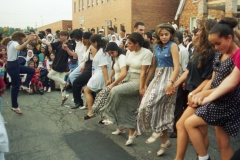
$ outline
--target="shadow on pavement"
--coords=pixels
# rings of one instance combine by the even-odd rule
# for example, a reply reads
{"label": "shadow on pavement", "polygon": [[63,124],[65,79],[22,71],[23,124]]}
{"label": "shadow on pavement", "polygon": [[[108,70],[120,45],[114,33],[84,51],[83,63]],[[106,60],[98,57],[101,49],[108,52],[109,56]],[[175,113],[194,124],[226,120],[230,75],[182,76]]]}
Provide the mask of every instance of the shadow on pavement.
{"label": "shadow on pavement", "polygon": [[66,142],[69,146],[76,154],[76,156],[80,158],[82,160],[124,160],[135,160],[135,158],[130,155],[123,149],[112,141],[111,139],[106,137],[105,135],[100,132],[89,130],[82,130],[84,131],[75,132],[64,136],[67,142]]}

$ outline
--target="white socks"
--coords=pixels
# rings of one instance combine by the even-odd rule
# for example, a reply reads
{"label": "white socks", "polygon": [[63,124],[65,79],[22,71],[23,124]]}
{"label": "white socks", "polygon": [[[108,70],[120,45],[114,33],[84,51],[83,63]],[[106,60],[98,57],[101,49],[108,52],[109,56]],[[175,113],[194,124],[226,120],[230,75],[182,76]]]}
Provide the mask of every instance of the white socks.
{"label": "white socks", "polygon": [[198,156],[199,160],[208,160],[209,159],[209,155],[207,154],[206,156],[202,157]]}

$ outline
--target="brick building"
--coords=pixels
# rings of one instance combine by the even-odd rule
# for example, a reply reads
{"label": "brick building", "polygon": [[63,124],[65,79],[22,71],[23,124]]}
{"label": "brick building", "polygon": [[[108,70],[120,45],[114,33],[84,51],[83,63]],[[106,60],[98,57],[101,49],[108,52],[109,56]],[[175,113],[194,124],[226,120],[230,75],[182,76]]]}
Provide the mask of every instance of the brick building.
{"label": "brick building", "polygon": [[134,22],[141,21],[145,23],[146,31],[153,29],[159,24],[165,22],[169,22],[173,21],[177,8],[179,4],[179,0],[149,0],[145,1],[141,0],[72,0],[73,6],[72,12],[73,18],[72,17],[73,23],[73,29],[78,28],[82,28],[86,31],[93,28],[97,31],[101,29],[105,29],[105,34],[107,34],[106,30],[110,26],[114,28],[115,32],[119,32],[121,28],[125,28],[127,33],[132,33],[133,29]]}
{"label": "brick building", "polygon": [[72,29],[72,20],[60,20],[62,21],[58,21],[47,25],[42,26],[37,28],[37,31],[43,31],[41,30],[45,31],[48,27],[49,28],[51,29],[53,34],[56,34],[54,33],[58,30],[65,30]]}
{"label": "brick building", "polygon": [[239,16],[240,6],[240,0],[181,0],[179,4],[178,10],[175,16],[175,20],[178,20],[180,25],[188,26],[191,30],[195,27],[196,27],[196,23],[197,19],[209,18],[214,19],[216,19],[214,18],[220,19],[224,17],[231,17],[240,18]]}

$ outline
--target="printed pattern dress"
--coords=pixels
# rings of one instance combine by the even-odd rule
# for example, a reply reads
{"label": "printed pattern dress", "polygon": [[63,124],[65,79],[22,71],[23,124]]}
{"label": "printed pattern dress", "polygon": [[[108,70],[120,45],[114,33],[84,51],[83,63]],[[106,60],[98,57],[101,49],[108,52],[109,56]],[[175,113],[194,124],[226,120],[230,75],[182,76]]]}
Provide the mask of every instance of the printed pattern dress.
{"label": "printed pattern dress", "polygon": [[[237,85],[237,86],[232,92],[228,93],[214,101],[202,106],[198,107],[195,113],[196,115],[201,117],[204,121],[210,125],[217,126],[222,126],[225,132],[231,136],[236,137],[240,127],[240,85]],[[235,66],[233,61],[231,57],[221,62],[220,60],[221,54],[219,53],[220,54],[216,54],[213,68],[215,72],[215,76],[212,82],[211,87],[211,88],[215,88],[220,85],[220,84],[232,71]]]}
{"label": "printed pattern dress", "polygon": [[176,98],[176,94],[170,96],[166,95],[165,90],[169,79],[173,71],[173,62],[171,53],[170,48],[173,43],[170,40],[162,50],[158,45],[154,45],[154,51],[157,64],[157,68],[156,68],[154,77],[147,89],[144,95],[139,108],[137,122],[137,128],[139,133],[153,131],[158,133],[166,130],[171,131],[173,130],[174,114],[175,104]]}

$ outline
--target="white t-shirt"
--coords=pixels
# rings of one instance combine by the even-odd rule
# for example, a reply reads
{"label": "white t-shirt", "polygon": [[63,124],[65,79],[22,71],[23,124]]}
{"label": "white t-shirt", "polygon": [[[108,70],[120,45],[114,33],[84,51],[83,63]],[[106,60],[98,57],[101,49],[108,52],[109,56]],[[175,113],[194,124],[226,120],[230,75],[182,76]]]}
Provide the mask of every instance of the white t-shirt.
{"label": "white t-shirt", "polygon": [[116,59],[115,57],[115,62],[113,68],[115,72],[115,78],[116,80],[119,75],[121,71],[121,68],[126,66],[126,56],[122,54],[118,57]]}
{"label": "white t-shirt", "polygon": [[81,66],[81,68],[84,62],[84,54],[83,56],[84,53],[86,48],[81,41],[78,42],[76,41],[75,53],[76,51],[78,58],[78,66]]}
{"label": "white t-shirt", "polygon": [[13,61],[17,60],[18,56],[18,50],[15,48],[20,44],[16,41],[10,41],[7,46],[7,57],[8,57],[7,61]]}
{"label": "white t-shirt", "polygon": [[180,68],[180,74],[184,71],[186,70],[189,60],[189,53],[187,49],[181,44],[179,45],[178,46],[180,51],[179,52],[179,58],[180,66],[181,70]]}
{"label": "white t-shirt", "polygon": [[47,60],[46,65],[47,70],[51,69],[50,65],[52,65],[53,61],[51,61]]}
{"label": "white t-shirt", "polygon": [[132,72],[139,73],[141,72],[141,69],[142,65],[151,65],[152,59],[153,54],[152,53],[150,50],[142,47],[139,51],[135,52],[136,51],[130,52],[132,51],[128,50],[126,56],[127,54],[126,59],[126,63],[129,67],[128,72]]}
{"label": "white t-shirt", "polygon": [[173,27],[176,31],[178,27],[176,24],[172,24]]}
{"label": "white t-shirt", "polygon": [[[86,52],[85,50],[83,57],[84,55],[84,62],[87,62],[89,57],[88,57],[92,46],[91,44]],[[91,54],[90,55],[90,60],[93,60],[93,58]]]}

